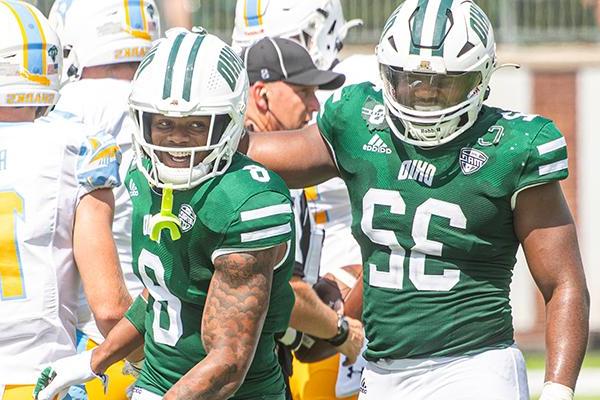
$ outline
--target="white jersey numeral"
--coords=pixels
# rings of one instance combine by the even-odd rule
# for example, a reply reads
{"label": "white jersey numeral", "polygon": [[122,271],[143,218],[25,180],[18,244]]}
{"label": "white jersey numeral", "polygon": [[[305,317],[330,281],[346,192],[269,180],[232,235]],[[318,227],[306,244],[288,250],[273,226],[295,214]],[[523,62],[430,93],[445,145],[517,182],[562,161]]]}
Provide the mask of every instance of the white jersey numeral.
{"label": "white jersey numeral", "polygon": [[259,182],[268,182],[270,181],[270,177],[267,170],[264,168],[260,166],[256,165],[249,165],[244,167],[244,170],[248,170],[250,173],[251,177],[255,180]]}
{"label": "white jersey numeral", "polygon": [[[164,344],[170,346],[175,346],[177,342],[182,335],[183,331],[181,316],[181,301],[168,290],[165,281],[165,274],[164,267],[159,257],[143,248],[138,259],[138,268],[144,285],[154,300],[153,307],[153,318],[152,329],[155,342]],[[168,318],[168,327],[161,326],[161,315],[165,310]],[[156,284],[149,276],[146,269],[152,270],[157,281]]]}
{"label": "white jersey numeral", "polygon": [[[435,199],[428,199],[416,209],[415,216],[413,221],[412,238],[415,244],[411,249],[409,261],[409,279],[418,290],[441,291],[451,290],[460,280],[460,271],[453,269],[444,269],[442,276],[426,274],[425,267],[426,256],[441,256],[443,244],[427,238],[431,217],[437,216],[449,219],[450,226],[461,229],[466,229],[466,218],[459,205]],[[389,265],[387,271],[380,271],[375,264],[369,263],[369,284],[373,286],[401,290],[403,286],[404,271],[403,266],[406,255],[406,251],[399,243],[394,231],[374,228],[373,223],[375,205],[390,207],[390,213],[401,215],[406,214],[406,205],[399,192],[381,189],[370,189],[363,198],[363,214],[361,222],[361,227],[366,236],[375,243],[386,246],[390,249]]]}

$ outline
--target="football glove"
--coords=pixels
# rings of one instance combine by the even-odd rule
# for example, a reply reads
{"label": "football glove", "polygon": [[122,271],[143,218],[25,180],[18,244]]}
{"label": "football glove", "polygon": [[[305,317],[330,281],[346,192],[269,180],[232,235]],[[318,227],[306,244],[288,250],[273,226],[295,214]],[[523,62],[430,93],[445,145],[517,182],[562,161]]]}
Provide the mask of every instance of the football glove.
{"label": "football glove", "polygon": [[91,358],[93,350],[88,351],[60,359],[54,362],[48,367],[43,370],[38,380],[33,393],[35,399],[40,400],[53,400],[55,396],[68,390],[70,386],[87,382],[95,378],[102,379],[105,394],[108,382],[108,377],[102,374],[98,375],[93,372],[91,368]]}

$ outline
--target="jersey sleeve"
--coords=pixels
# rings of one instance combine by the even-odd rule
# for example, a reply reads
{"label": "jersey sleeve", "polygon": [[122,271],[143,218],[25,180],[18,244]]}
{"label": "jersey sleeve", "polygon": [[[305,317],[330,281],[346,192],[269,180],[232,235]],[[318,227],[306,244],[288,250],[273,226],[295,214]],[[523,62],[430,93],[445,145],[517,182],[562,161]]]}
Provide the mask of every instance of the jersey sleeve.
{"label": "jersey sleeve", "polygon": [[267,249],[283,243],[289,242],[289,246],[293,246],[294,230],[294,215],[290,199],[282,193],[271,191],[256,194],[247,199],[236,211],[228,227],[225,229],[221,243],[212,253],[211,258],[213,262],[218,256],[242,251],[249,251]]}
{"label": "jersey sleeve", "polygon": [[531,142],[528,156],[522,169],[521,174],[518,180],[515,194],[527,188],[545,183],[566,179],[568,175],[568,162],[566,142],[564,137],[552,122],[547,122],[538,132]]}
{"label": "jersey sleeve", "polygon": [[320,113],[317,117],[317,125],[321,134],[328,144],[334,156],[337,165],[339,166],[336,151],[339,145],[338,141],[342,132],[344,132],[346,118],[344,113],[348,111],[349,98],[355,86],[344,87],[341,91],[334,92],[324,104]]}
{"label": "jersey sleeve", "polygon": [[121,160],[121,150],[116,144],[114,139],[111,135],[104,133],[97,133],[95,134],[86,136],[81,144],[78,157],[77,166],[77,177],[83,193],[88,193],[97,189],[118,187],[121,183],[119,172],[119,167]]}

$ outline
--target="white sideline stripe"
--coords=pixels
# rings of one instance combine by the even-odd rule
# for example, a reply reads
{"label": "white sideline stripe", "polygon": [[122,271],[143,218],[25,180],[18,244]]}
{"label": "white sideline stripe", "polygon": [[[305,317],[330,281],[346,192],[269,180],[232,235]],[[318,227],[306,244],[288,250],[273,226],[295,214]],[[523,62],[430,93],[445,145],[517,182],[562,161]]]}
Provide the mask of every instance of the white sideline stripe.
{"label": "white sideline stripe", "polygon": [[278,205],[274,205],[252,210],[245,211],[241,212],[241,221],[244,222],[258,219],[275,215],[284,214],[292,214],[291,204],[280,204]]}
{"label": "white sideline stripe", "polygon": [[286,224],[264,229],[246,233],[241,233],[241,240],[243,243],[248,242],[255,241],[284,234],[291,232],[291,223],[286,223]]}
{"label": "white sideline stripe", "polygon": [[538,151],[540,155],[543,155],[561,148],[566,147],[566,141],[564,137],[562,137],[553,141],[537,146]]}
{"label": "white sideline stripe", "polygon": [[568,163],[567,159],[565,159],[549,164],[543,165],[539,167],[539,175],[541,176],[556,172],[568,168]]}

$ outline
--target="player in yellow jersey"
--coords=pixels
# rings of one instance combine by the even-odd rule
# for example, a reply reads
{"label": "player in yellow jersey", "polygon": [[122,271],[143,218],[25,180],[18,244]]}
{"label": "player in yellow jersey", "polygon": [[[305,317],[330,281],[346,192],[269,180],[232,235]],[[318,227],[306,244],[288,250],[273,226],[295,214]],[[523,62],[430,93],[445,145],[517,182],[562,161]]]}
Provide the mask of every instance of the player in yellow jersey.
{"label": "player in yellow jersey", "polygon": [[0,166],[0,361],[0,400],[19,400],[31,398],[37,377],[46,364],[75,353],[76,313],[81,282],[91,310],[100,331],[106,334],[121,317],[131,302],[124,285],[110,228],[113,214],[114,200],[111,189],[119,183],[118,172],[119,149],[108,135],[89,137],[90,129],[81,124],[55,117],[41,117],[56,103],[62,65],[62,49],[57,36],[46,19],[35,7],[20,1],[0,1],[0,25],[3,33],[0,48]]}

